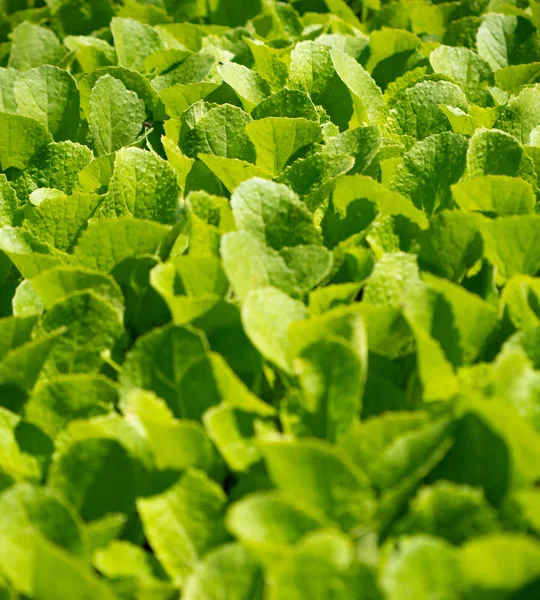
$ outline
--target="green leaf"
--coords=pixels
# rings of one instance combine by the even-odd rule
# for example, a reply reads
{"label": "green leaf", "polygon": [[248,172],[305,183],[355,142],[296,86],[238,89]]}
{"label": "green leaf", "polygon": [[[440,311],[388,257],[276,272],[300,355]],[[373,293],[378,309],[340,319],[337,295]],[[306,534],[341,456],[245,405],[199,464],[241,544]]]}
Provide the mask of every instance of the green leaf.
{"label": "green leaf", "polygon": [[439,595],[450,600],[457,600],[464,597],[466,586],[460,571],[459,553],[449,543],[427,536],[417,536],[400,540],[398,545],[390,551],[381,576],[381,585],[389,600],[420,598],[426,599],[434,595]]}
{"label": "green leaf", "polygon": [[67,261],[68,256],[55,250],[46,244],[40,242],[27,231],[16,227],[4,227],[0,229],[0,248],[10,260],[17,268],[24,277],[31,278],[43,271],[62,264]]}
{"label": "green leaf", "polygon": [[180,190],[175,172],[170,165],[155,153],[135,148],[124,148],[117,152],[112,176],[109,187],[109,191],[104,200],[100,210],[104,216],[110,217],[114,216],[119,217],[131,216],[140,219],[147,219],[155,222],[167,224],[174,223],[178,206],[178,201]]}
{"label": "green leaf", "polygon": [[414,334],[417,348],[418,364],[418,371],[423,388],[424,398],[428,401],[432,401],[447,400],[452,398],[457,394],[459,387],[453,368],[438,340],[436,340],[422,327],[408,320],[409,324]]}
{"label": "green leaf", "polygon": [[255,178],[272,179],[272,173],[251,163],[235,158],[227,158],[210,154],[199,154],[198,157],[223,184],[231,194],[243,182]]}
{"label": "green leaf", "polygon": [[[51,491],[28,484],[20,484],[11,487],[0,496],[0,504],[2,508],[2,518],[0,525],[1,550],[3,570],[10,579],[15,589],[25,593],[34,594],[40,586],[37,576],[41,568],[40,561],[47,557],[45,547],[46,541],[60,553],[60,547],[75,562],[81,559],[83,552],[82,531],[77,517]],[[51,594],[42,597],[53,598]]]}
{"label": "green leaf", "polygon": [[259,600],[262,596],[264,584],[260,567],[247,550],[238,544],[226,544],[208,553],[196,567],[192,575],[188,577],[183,592],[183,597],[187,600],[213,600],[224,594],[231,600]]}
{"label": "green leaf", "polygon": [[489,175],[504,175],[512,177],[521,177],[536,186],[536,178],[532,161],[527,155],[522,147],[515,138],[508,134],[498,130],[491,130],[479,129],[471,139],[467,155],[467,177],[474,177]]}
{"label": "green leaf", "polygon": [[384,116],[385,109],[382,97],[382,92],[366,70],[353,58],[346,54],[338,50],[332,50],[331,54],[332,62],[337,74],[350,91],[352,98],[355,112],[356,122],[359,125],[366,123],[374,125]]}
{"label": "green leaf", "polygon": [[123,332],[123,325],[115,307],[91,291],[80,291],[72,294],[54,305],[45,314],[40,324],[42,335],[46,336],[61,328],[66,329],[54,346],[45,366],[45,371],[50,375],[60,373],[86,373],[99,372],[103,364],[102,351],[111,350]]}
{"label": "green leaf", "polygon": [[431,458],[437,455],[438,450],[445,445],[450,432],[449,423],[447,419],[430,422],[424,413],[416,411],[412,413],[391,412],[378,417],[374,417],[354,427],[343,439],[341,443],[359,467],[369,475],[375,487],[381,490],[389,489],[410,478],[415,478],[419,472],[423,475],[425,465],[430,465]]}
{"label": "green leaf", "polygon": [[472,294],[458,285],[451,283],[445,279],[432,276],[425,274],[424,281],[430,290],[435,292],[438,297],[435,303],[435,312],[440,304],[445,304],[450,307],[452,313],[454,333],[457,332],[457,341],[450,341],[453,333],[445,332],[443,327],[438,328],[435,314],[432,323],[432,333],[440,342],[448,358],[456,365],[468,364],[474,362],[482,353],[487,346],[491,336],[494,332],[497,324],[497,312],[493,306],[475,294]]}
{"label": "green leaf", "polygon": [[178,44],[167,39],[167,35],[158,27],[156,30],[167,46],[168,45],[175,46],[156,51],[146,58],[145,63],[145,67],[148,73],[152,75],[157,74],[158,77],[163,74],[167,74],[177,70],[189,58],[194,56],[188,49],[180,48]]}
{"label": "green leaf", "polygon": [[307,310],[301,302],[294,300],[278,289],[271,287],[262,287],[259,289],[250,291],[246,297],[242,307],[242,319],[246,333],[252,342],[265,358],[269,360],[285,371],[291,372],[292,368],[290,354],[290,343],[288,335],[288,329],[291,323],[307,318]]}
{"label": "green leaf", "polygon": [[382,143],[381,135],[378,127],[370,126],[368,127],[361,127],[349,130],[339,135],[330,138],[325,145],[325,150],[331,153],[342,154],[347,154],[355,158],[355,164],[351,173],[361,173],[367,169],[377,155]]}
{"label": "green leaf", "polygon": [[14,90],[15,86],[15,82],[19,76],[19,72],[15,69],[2,67],[0,69],[0,111],[4,112],[17,113],[17,103],[16,103]]}
{"label": "green leaf", "polygon": [[487,176],[468,179],[452,186],[452,192],[454,199],[460,208],[465,211],[475,211],[494,214],[502,216],[506,216],[532,213],[536,204],[536,196],[531,185],[522,179],[499,175],[487,175]]}
{"label": "green leaf", "polygon": [[54,143],[50,143],[33,155],[24,171],[14,178],[11,183],[21,200],[25,200],[34,191],[40,188],[58,189],[66,194],[72,194],[76,186],[80,172],[91,163],[93,156],[91,151],[88,147],[68,141]]}
{"label": "green leaf", "polygon": [[202,472],[190,469],[180,476],[171,486],[156,494],[138,500],[137,507],[150,545],[163,566],[175,583],[182,584],[186,582],[186,577],[192,573],[197,562],[209,551],[225,541],[227,537],[223,523],[226,499],[224,492],[217,484],[206,477]]}
{"label": "green leaf", "polygon": [[[321,223],[325,244],[335,251],[337,276],[334,272],[334,283],[344,283],[348,281],[355,281],[360,282],[368,276],[372,268],[373,257],[366,246],[355,245],[369,239],[370,246],[379,245],[378,237],[372,236],[382,225],[387,238],[393,245],[397,245],[397,238],[394,234],[392,219],[387,217],[377,217],[377,209],[374,203],[362,198],[350,200],[343,211],[334,206],[332,201],[331,209],[324,215]],[[385,250],[377,250],[376,252],[382,254]]]}
{"label": "green leaf", "polygon": [[[249,356],[246,351],[241,357],[243,363],[239,365],[228,356],[228,358],[237,370],[240,375],[235,372],[222,355],[213,352],[209,355],[211,363],[213,375],[222,400],[221,406],[227,406],[240,409],[249,412],[260,414],[264,416],[271,416],[275,415],[275,410],[272,406],[261,400],[253,393],[250,391],[246,385],[240,378],[245,372],[245,359]],[[261,365],[259,355],[256,358],[248,357],[255,361],[257,373]],[[248,346],[250,353],[253,349],[253,346]],[[239,314],[234,311],[235,317]]]}
{"label": "green leaf", "polygon": [[48,4],[52,13],[55,24],[61,30],[63,35],[70,33],[75,34],[87,34],[107,26],[110,20],[114,15],[114,8],[111,0],[97,0],[90,6],[83,5],[77,0],[66,0],[62,2],[58,2],[54,0],[50,0]]}
{"label": "green leaf", "polygon": [[[50,544],[40,541],[37,548],[38,558],[34,575],[34,588],[36,597],[40,597],[46,600],[59,600],[69,595],[76,600],[83,600],[89,597],[99,597],[105,600],[115,600],[117,597],[106,583],[96,577],[92,569],[82,560],[76,558],[72,555]],[[51,573],[61,572],[63,576],[56,579],[51,583]]]}
{"label": "green leaf", "polygon": [[180,470],[191,468],[196,468],[207,471],[212,465],[214,461],[214,451],[211,444],[202,427],[193,421],[175,419],[169,409],[163,401],[150,392],[134,391],[127,396],[122,408],[124,413],[130,421],[139,424],[145,433],[147,441],[153,455],[154,461],[158,469],[163,470],[169,469]]}
{"label": "green leaf", "polygon": [[503,304],[508,310],[511,321],[518,329],[525,329],[534,328],[537,324],[538,318],[534,308],[538,291],[538,279],[522,275],[516,275],[508,281],[501,296],[501,300]]}
{"label": "green leaf", "polygon": [[173,118],[179,117],[195,103],[206,98],[220,87],[219,83],[211,81],[201,81],[192,83],[178,83],[160,91],[160,97],[164,104],[168,114]]}
{"label": "green leaf", "polygon": [[253,56],[254,62],[253,70],[266,80],[273,92],[278,92],[284,88],[288,78],[288,69],[283,55],[276,49],[266,44],[259,40],[253,40],[246,38],[245,40]]}
{"label": "green leaf", "polygon": [[332,309],[343,305],[346,306],[353,302],[362,286],[362,284],[356,283],[345,283],[343,284],[329,284],[328,286],[314,290],[309,295],[309,311],[314,316],[318,316]]}
{"label": "green leaf", "polygon": [[12,300],[13,316],[18,317],[38,316],[44,312],[44,306],[40,298],[34,290],[30,281],[31,280],[23,280],[17,287]]}
{"label": "green leaf", "polygon": [[441,105],[453,107],[464,110],[468,107],[467,98],[458,86],[448,81],[436,81],[426,80],[405,89],[391,100],[389,115],[389,126],[391,131],[396,131],[401,135],[409,135],[421,140],[433,135],[442,133],[450,129],[448,120],[440,109]]}
{"label": "green leaf", "polygon": [[326,338],[318,341],[304,348],[294,362],[295,372],[299,378],[303,393],[299,416],[303,426],[313,435],[333,442],[348,431],[361,412],[361,403],[367,365],[362,363],[350,345],[338,338]]}
{"label": "green leaf", "polygon": [[[378,305],[391,306],[404,309],[404,314],[416,340],[419,373],[424,389],[424,398],[430,400],[449,399],[457,393],[458,383],[446,352],[456,360],[460,355],[459,339],[455,336],[448,318],[437,321],[442,327],[437,331],[435,316],[438,310],[449,311],[448,302],[438,294],[434,293],[421,283],[415,257],[402,253],[386,253],[378,263],[369,280],[365,295],[365,300]],[[439,384],[444,380],[444,385]]]}
{"label": "green leaf", "polygon": [[244,131],[245,126],[252,121],[250,116],[239,108],[228,104],[224,104],[210,109],[196,124],[192,129],[188,131],[181,141],[181,149],[187,156],[195,158],[199,153],[210,154],[230,158],[235,158],[255,163],[255,149],[251,141]]}
{"label": "green leaf", "polygon": [[442,37],[446,32],[447,26],[454,16],[453,7],[449,6],[445,3],[441,5],[426,5],[422,3],[414,3],[411,8],[412,31],[420,35],[428,31],[436,38]]}
{"label": "green leaf", "polygon": [[218,68],[218,72],[222,79],[226,83],[233,89],[238,96],[242,104],[245,111],[249,112],[270,94],[270,88],[267,82],[257,73],[242,65],[229,61]]}
{"label": "green leaf", "polygon": [[194,160],[183,155],[177,143],[176,143],[167,137],[162,137],[162,142],[166,157],[172,167],[176,173],[180,187],[184,189],[186,186],[186,182],[195,162]]}
{"label": "green leaf", "polygon": [[310,509],[294,498],[290,498],[281,492],[273,491],[265,491],[250,494],[236,502],[230,507],[227,516],[226,523],[228,530],[246,546],[258,554],[269,555],[271,561],[280,556],[286,548],[300,541],[306,534],[318,530],[327,524],[324,518],[316,510]]}
{"label": "green leaf", "polygon": [[[82,537],[81,525],[71,509],[62,504],[58,498],[49,490],[26,483],[21,483],[13,486],[0,495],[0,503],[2,507],[2,518],[0,524],[0,534],[7,542],[15,534],[24,535],[21,530],[27,529],[27,533],[39,533],[51,542],[77,555],[82,555],[84,548],[84,543]],[[7,558],[7,551],[3,558]]]}
{"label": "green leaf", "polygon": [[511,177],[506,177],[502,175],[489,175],[466,180],[453,186],[452,193],[456,202],[462,210],[492,213],[503,216],[526,214],[533,212],[536,202],[536,198],[532,186],[525,181]]}
{"label": "green leaf", "polygon": [[464,546],[459,554],[460,565],[465,578],[473,593],[477,594],[479,598],[508,598],[527,584],[538,578],[539,574],[540,546],[536,540],[523,534],[504,533],[481,537],[471,541]]}
{"label": "green leaf", "polygon": [[[510,346],[497,357],[495,362],[489,368],[473,367],[460,373],[469,388],[476,389],[487,398],[499,398],[504,397],[515,409],[524,421],[538,430],[537,398],[538,394],[538,374],[533,369],[533,365],[522,348]],[[523,295],[523,286],[520,277],[514,277],[506,288],[513,287],[514,293]],[[474,377],[482,372],[482,378],[477,379],[477,384],[474,383]],[[515,311],[512,311],[512,320],[515,320]]]}
{"label": "green leaf", "polygon": [[10,184],[4,174],[0,174],[0,226],[11,226],[16,224],[19,220],[19,205],[16,192]]}
{"label": "green leaf", "polygon": [[137,71],[144,72],[144,60],[154,52],[163,48],[163,43],[157,32],[151,27],[133,19],[127,19],[114,17],[111,21],[111,31],[113,35],[119,65]]}
{"label": "green leaf", "polygon": [[484,241],[486,257],[497,267],[501,276],[507,278],[519,273],[534,275],[540,270],[540,255],[537,250],[538,225],[540,221],[540,217],[536,215],[522,215],[518,216],[499,217],[499,219],[482,221],[481,230]]}
{"label": "green leaf", "polygon": [[538,109],[538,105],[540,97],[540,86],[528,87],[512,98],[504,107],[499,118],[495,123],[496,127],[513,135],[521,144],[530,144],[533,130],[540,125],[540,112]]}
{"label": "green leaf", "polygon": [[[460,282],[471,268],[480,260],[483,254],[483,242],[479,227],[479,221],[474,216],[458,211],[445,210],[440,212],[431,219],[430,227],[420,239],[420,247],[419,260],[421,264],[436,274],[452,281]],[[459,186],[467,187],[465,182],[452,186],[452,193]]]}
{"label": "green leaf", "polygon": [[174,594],[173,585],[168,578],[163,568],[154,556],[145,550],[127,541],[113,541],[107,546],[96,551],[93,561],[96,568],[108,578],[112,580],[119,579],[124,581],[127,589],[132,588],[133,593],[154,595],[156,597],[169,597]]}
{"label": "green leaf", "polygon": [[114,48],[104,40],[97,37],[76,35],[69,35],[64,38],[64,43],[70,52],[73,52],[83,72],[87,73],[103,67],[110,66],[114,64],[116,60],[116,54]]}
{"label": "green leaf", "polygon": [[462,87],[471,102],[486,105],[490,99],[488,86],[493,84],[493,73],[490,65],[477,54],[468,48],[452,46],[440,46],[431,53],[429,58],[434,71],[451,78]]}
{"label": "green leaf", "polygon": [[231,200],[231,206],[238,230],[247,232],[274,249],[279,250],[286,246],[295,246],[301,244],[317,244],[321,242],[320,234],[314,226],[312,216],[303,202],[288,188],[284,185],[259,179],[251,179],[238,187],[233,194]]}
{"label": "green leaf", "polygon": [[[216,61],[215,57],[208,53],[201,52],[196,54],[183,55],[179,64],[178,62],[167,69],[163,74],[159,75],[152,80],[152,86],[158,93],[170,86],[178,84],[189,84],[198,83],[206,79],[214,77],[212,71],[216,65]],[[150,68],[150,60],[157,54],[154,54],[145,61],[146,66]],[[175,51],[180,52],[184,53],[184,51]]]}
{"label": "green leaf", "polygon": [[213,196],[203,191],[191,193],[187,198],[188,216],[190,228],[190,254],[199,255],[218,255],[220,242],[222,234],[235,230],[234,219],[227,199],[219,196]]}
{"label": "green leaf", "polygon": [[447,105],[440,105],[439,108],[449,121],[453,132],[459,134],[470,136],[474,134],[478,129],[485,128],[489,128],[493,127],[499,112],[497,107],[482,108],[476,105],[470,105],[467,112],[459,108]]}
{"label": "green leaf", "polygon": [[331,273],[334,262],[332,253],[322,246],[318,245],[298,245],[298,246],[283,248],[280,252],[287,265],[293,272],[299,287],[303,291],[309,291],[324,281]]}
{"label": "green leaf", "polygon": [[225,296],[228,289],[228,283],[225,277],[220,260],[214,257],[200,257],[187,255],[178,257],[171,261],[174,267],[176,274],[180,277],[185,293],[190,296],[200,296],[208,294],[215,294],[221,297]]}
{"label": "green leaf", "polygon": [[90,419],[73,421],[63,433],[57,442],[58,448],[48,474],[48,486],[78,510],[81,517],[88,522],[101,518],[110,513],[122,513],[129,517],[135,511],[135,500],[145,486],[149,463],[146,445],[137,429],[115,414]]}
{"label": "green leaf", "polygon": [[[260,447],[272,481],[286,494],[293,497],[319,511],[348,531],[361,524],[369,525],[373,517],[374,501],[373,493],[366,477],[340,449],[328,443],[316,440],[276,440],[261,441]],[[320,486],[321,477],[325,484]]]}
{"label": "green leaf", "polygon": [[30,341],[32,332],[37,320],[36,316],[28,316],[26,317],[9,317],[0,319],[0,332],[1,337],[0,344],[0,357],[4,357],[8,352],[20,346],[25,343]]}
{"label": "green leaf", "polygon": [[360,62],[362,58],[363,53],[367,51],[367,47],[369,44],[369,38],[359,34],[359,31],[355,31],[355,35],[344,33],[329,33],[318,36],[317,40],[333,49],[339,50],[351,56]]}
{"label": "green leaf", "polygon": [[522,490],[515,492],[512,499],[516,502],[522,512],[523,516],[532,529],[537,532],[539,524],[538,519],[539,511],[538,513],[539,505],[539,495],[536,489],[528,489],[526,490]]}
{"label": "green leaf", "polygon": [[260,4],[256,3],[252,3],[246,0],[240,0],[240,2],[236,2],[232,0],[211,0],[207,9],[209,13],[211,23],[224,26],[233,27],[241,26],[247,21],[255,16],[260,8]]}
{"label": "green leaf", "polygon": [[286,168],[277,180],[291,187],[298,195],[302,196],[307,205],[311,210],[315,210],[324,200],[338,177],[348,172],[354,167],[355,161],[353,157],[344,154],[324,153],[316,153],[304,159],[299,159]]}
{"label": "green leaf", "polygon": [[392,183],[392,188],[412,200],[415,206],[430,215],[440,209],[448,206],[451,200],[450,186],[459,180],[464,173],[467,148],[467,141],[461,136],[449,133],[442,133],[428,137],[414,145],[412,149],[405,154],[398,166],[395,177]]}
{"label": "green leaf", "polygon": [[124,313],[124,298],[120,287],[112,277],[103,273],[86,269],[68,266],[62,266],[50,269],[33,278],[31,282],[33,289],[40,297],[48,310],[56,303],[75,293],[82,291],[91,291],[114,307],[121,317]]}
{"label": "green leaf", "polygon": [[247,124],[245,131],[255,146],[257,157],[257,165],[275,175],[279,175],[293,156],[301,149],[321,140],[321,130],[317,123],[301,118],[291,119],[283,117],[266,117]]}
{"label": "green leaf", "polygon": [[109,272],[124,260],[138,256],[151,255],[157,255],[169,231],[167,227],[158,223],[127,217],[117,219],[93,222],[81,236],[74,250],[75,257],[83,266],[102,271]]}
{"label": "green leaf", "polygon": [[369,177],[357,175],[351,176],[347,175],[336,180],[333,190],[332,197],[333,206],[342,213],[346,213],[348,206],[357,200],[366,199],[376,204],[380,212],[384,215],[402,216],[417,224],[422,228],[426,227],[428,222],[423,212],[414,206],[413,202],[408,198],[390,190]]}
{"label": "green leaf", "polygon": [[270,117],[297,118],[303,118],[314,121],[319,121],[319,116],[316,108],[308,94],[299,90],[284,88],[264,100],[252,111],[251,115],[253,119],[258,119]]}
{"label": "green leaf", "polygon": [[40,241],[51,245],[59,250],[68,252],[72,250],[81,234],[86,227],[89,219],[93,216],[102,201],[102,197],[97,195],[76,193],[70,196],[46,199],[37,206],[23,225]]}
{"label": "green leaf", "polygon": [[140,135],[146,115],[144,102],[138,97],[136,93],[127,89],[122,81],[109,75],[103,75],[92,88],[90,99],[89,129],[97,154],[102,155],[109,154],[123,147],[134,143]]}
{"label": "green leaf", "polygon": [[[389,68],[389,59],[400,57],[402,64],[403,58],[407,59],[412,51],[420,47],[421,41],[417,35],[403,29],[389,27],[372,32],[370,39],[370,55],[366,67],[369,73],[373,73],[378,65],[380,71],[382,66]],[[395,74],[392,79],[396,78]]]}
{"label": "green leaf", "polygon": [[62,201],[66,196],[65,192],[51,188],[39,188],[30,193],[28,198],[30,207],[27,210],[30,217],[33,213],[34,207],[39,207],[45,200],[50,201]]}
{"label": "green leaf", "polygon": [[495,76],[495,80],[498,86],[505,91],[512,93],[517,92],[524,85],[537,83],[540,75],[540,62],[533,62],[531,63],[510,66],[497,70]]}
{"label": "green leaf", "polygon": [[206,345],[201,336],[193,331],[176,325],[167,325],[139,338],[126,358],[120,378],[121,397],[125,399],[134,387],[155,392],[157,396],[163,398],[173,413],[178,418],[198,419],[210,407],[218,404],[220,400],[214,379]]}
{"label": "green leaf", "polygon": [[[463,401],[463,415],[455,435],[455,443],[439,467],[438,477],[482,487],[489,502],[498,506],[509,489],[526,485],[537,478],[537,465],[535,457],[538,453],[538,433],[520,417],[516,409],[507,402],[496,399],[492,401],[473,396]],[[476,462],[465,465],[461,462],[474,446],[477,458]],[[496,462],[501,466],[497,471],[490,471],[487,466]]]}
{"label": "green leaf", "polygon": [[144,101],[147,113],[155,118],[164,119],[164,108],[159,98],[158,94],[153,88],[149,80],[143,75],[137,72],[127,68],[119,66],[113,66],[100,68],[85,75],[78,82],[80,97],[81,107],[88,121],[90,113],[90,105],[91,93],[97,82],[103,77],[108,75],[122,82],[126,89],[135,93],[140,99]]}
{"label": "green leaf", "polygon": [[2,449],[0,453],[0,467],[4,475],[12,480],[20,482],[31,482],[40,483],[44,477],[53,449],[52,442],[41,430],[26,422],[21,417],[0,406],[0,438],[2,442]]}
{"label": "green leaf", "polygon": [[114,166],[115,154],[108,154],[95,159],[90,162],[83,168],[79,170],[77,179],[74,190],[89,193],[104,193],[107,189],[113,172]]}
{"label": "green leaf", "polygon": [[485,16],[478,30],[476,41],[479,55],[489,64],[494,71],[509,66],[511,58],[513,47],[515,43],[514,37],[518,19],[516,15],[492,13]]}
{"label": "green leaf", "polygon": [[[150,282],[152,286],[160,295],[168,306],[174,323],[180,325],[186,325],[210,313],[221,304],[223,294],[228,289],[228,284],[218,260],[211,257],[193,257],[193,269],[199,272],[202,265],[208,265],[210,261],[215,261],[216,269],[214,273],[216,279],[214,280],[210,271],[208,282],[202,281],[202,287],[207,283],[213,283],[223,289],[215,289],[204,291],[200,294],[190,294],[188,290],[184,289],[180,291],[175,289],[178,284],[182,286],[186,285],[179,276],[177,269],[173,264],[157,265],[153,268],[150,274]],[[176,261],[184,258],[190,261],[191,257],[182,257]]]}
{"label": "green leaf", "polygon": [[79,94],[76,83],[69,73],[56,67],[45,65],[28,71],[20,76],[15,83],[14,92],[19,114],[33,118],[44,124],[47,129],[56,141],[76,138],[79,126]]}
{"label": "green leaf", "polygon": [[411,503],[408,514],[399,521],[396,528],[400,535],[426,534],[443,538],[453,544],[459,545],[473,538],[497,532],[500,528],[496,512],[487,502],[481,490],[465,485],[460,485],[450,482],[441,481],[429,486],[422,487]]}
{"label": "green leaf", "polygon": [[298,295],[300,291],[298,279],[293,269],[288,265],[285,257],[249,232],[241,231],[226,234],[221,240],[221,254],[224,270],[237,296],[243,300],[250,291],[271,287],[276,288],[292,295]]}
{"label": "green leaf", "polygon": [[[327,46],[311,41],[303,41],[296,44],[291,54],[289,85],[293,89],[305,92],[310,96],[314,104],[323,106],[336,124],[343,130],[347,128],[353,115],[353,103],[352,98],[348,93],[347,85],[341,79],[336,68],[333,63],[331,50]],[[360,71],[360,65],[356,63]]]}
{"label": "green leaf", "polygon": [[26,21],[16,26],[11,34],[12,42],[12,46],[9,59],[9,66],[19,70],[24,71],[47,64],[57,65],[66,53],[56,35],[49,29]]}
{"label": "green leaf", "polygon": [[224,403],[207,411],[203,418],[204,424],[209,436],[231,469],[235,471],[246,471],[251,465],[260,461],[261,455],[257,445],[257,438],[259,431],[263,431],[265,426],[271,428],[270,424],[262,420],[265,415],[265,411],[250,411]]}
{"label": "green leaf", "polygon": [[325,4],[326,4],[330,13],[334,13],[341,19],[347,23],[351,25],[360,29],[361,23],[359,19],[354,12],[346,3],[341,0],[325,0]]}
{"label": "green leaf", "polygon": [[33,154],[40,150],[48,144],[53,141],[43,124],[33,118],[2,112],[0,112],[0,128],[4,133],[0,146],[0,165],[3,171],[11,167],[23,170],[28,164]]}
{"label": "green leaf", "polygon": [[298,356],[309,346],[318,342],[330,339],[339,339],[347,343],[356,354],[361,365],[365,366],[367,359],[366,328],[366,320],[362,317],[362,312],[354,306],[335,309],[318,317],[313,317],[308,320],[298,321],[291,325],[290,330],[291,349],[294,357]]}
{"label": "green leaf", "polygon": [[25,417],[28,422],[38,427],[53,439],[71,422],[78,419],[84,419],[109,413],[115,406],[117,399],[117,389],[109,379],[99,375],[76,374],[74,375],[62,375],[41,383],[35,388],[29,400],[25,406]]}
{"label": "green leaf", "polygon": [[276,583],[270,593],[271,600],[300,599],[307,597],[320,600],[333,596],[338,600],[345,600],[352,597],[359,597],[369,600],[377,600],[380,596],[372,571],[364,564],[355,560],[353,546],[349,538],[336,530],[323,530],[308,536],[298,544],[290,555],[273,564],[272,576]]}

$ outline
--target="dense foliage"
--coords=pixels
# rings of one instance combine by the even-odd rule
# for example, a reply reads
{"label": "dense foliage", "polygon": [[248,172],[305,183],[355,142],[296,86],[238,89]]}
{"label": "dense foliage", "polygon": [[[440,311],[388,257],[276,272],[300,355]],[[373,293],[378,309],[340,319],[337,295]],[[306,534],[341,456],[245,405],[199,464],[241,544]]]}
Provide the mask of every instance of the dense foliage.
{"label": "dense foliage", "polygon": [[272,0],[0,0],[0,576],[0,599],[73,600],[425,600],[540,599],[540,239],[540,2],[523,0],[396,1]]}

